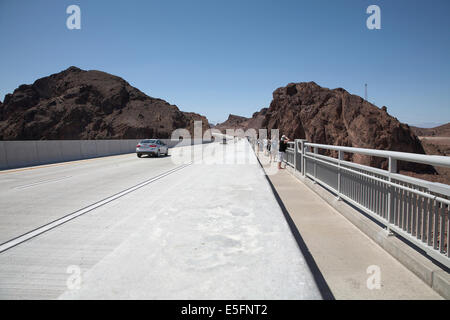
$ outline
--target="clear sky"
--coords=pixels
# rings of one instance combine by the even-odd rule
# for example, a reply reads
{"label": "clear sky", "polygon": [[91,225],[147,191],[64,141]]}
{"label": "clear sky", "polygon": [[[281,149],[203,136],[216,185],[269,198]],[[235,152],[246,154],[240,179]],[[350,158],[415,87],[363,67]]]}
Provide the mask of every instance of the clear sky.
{"label": "clear sky", "polygon": [[[312,81],[329,88],[342,87],[352,93],[364,96],[364,83],[368,83],[368,100],[379,106],[386,105],[390,113],[401,121],[411,124],[444,123],[450,121],[450,0],[444,0],[369,0],[301,0],[291,1],[235,0],[131,1],[0,0],[0,100],[21,84],[34,82],[38,78],[59,72],[72,65],[85,69],[96,69],[120,76],[150,96],[162,98],[184,110],[205,114],[211,122],[224,121],[230,113],[246,116],[270,104],[273,90],[290,82]],[[66,9],[71,3],[81,7],[81,30],[69,30],[66,26]],[[381,9],[381,30],[369,30],[366,26],[366,7],[376,3]]]}

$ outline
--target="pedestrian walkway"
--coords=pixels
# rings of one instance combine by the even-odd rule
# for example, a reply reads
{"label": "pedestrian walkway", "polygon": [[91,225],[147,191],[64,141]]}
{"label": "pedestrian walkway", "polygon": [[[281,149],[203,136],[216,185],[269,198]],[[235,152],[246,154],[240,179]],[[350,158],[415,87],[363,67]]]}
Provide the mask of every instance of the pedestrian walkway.
{"label": "pedestrian walkway", "polygon": [[[302,238],[329,287],[336,299],[441,299],[443,298],[394,258],[390,255],[298,179],[286,170],[281,170],[274,174],[267,175],[287,212],[292,219]],[[269,165],[269,159],[260,152],[259,157],[266,172],[274,172],[275,161]],[[377,278],[379,281],[379,289],[377,289]]]}

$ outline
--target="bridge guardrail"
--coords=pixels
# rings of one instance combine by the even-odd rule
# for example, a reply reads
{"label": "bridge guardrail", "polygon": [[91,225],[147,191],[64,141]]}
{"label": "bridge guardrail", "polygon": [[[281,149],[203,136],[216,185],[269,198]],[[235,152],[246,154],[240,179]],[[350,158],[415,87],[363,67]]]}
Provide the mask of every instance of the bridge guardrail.
{"label": "bridge guardrail", "polygon": [[[130,153],[134,153],[136,149],[136,145],[142,139],[107,139],[103,140],[37,140],[15,141],[0,141],[0,170],[5,170],[31,166],[41,165],[101,157]],[[212,140],[204,140],[188,139],[184,140],[174,139],[160,139],[171,148],[175,146],[184,146],[201,143],[207,143]]]}
{"label": "bridge guardrail", "polygon": [[[310,143],[305,140],[298,139],[289,143],[284,162],[299,174],[314,181],[335,194],[338,198],[346,201],[364,212],[386,227],[387,231],[404,238],[418,247],[431,257],[450,268],[450,223],[449,218],[450,196],[450,185],[430,182],[397,173],[397,161],[413,162],[435,166],[450,167],[450,157],[414,154],[410,153],[328,145]],[[360,154],[368,156],[382,157],[388,160],[388,171],[344,160],[344,153]],[[319,154],[319,149],[337,151],[337,158],[327,155]]]}

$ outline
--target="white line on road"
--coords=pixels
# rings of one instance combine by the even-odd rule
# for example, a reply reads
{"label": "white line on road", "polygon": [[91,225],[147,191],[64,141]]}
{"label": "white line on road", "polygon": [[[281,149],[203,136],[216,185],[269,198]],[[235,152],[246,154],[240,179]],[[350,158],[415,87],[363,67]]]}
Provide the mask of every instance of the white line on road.
{"label": "white line on road", "polygon": [[65,177],[61,177],[52,179],[44,180],[29,184],[15,187],[14,189],[23,189],[46,183],[55,182],[63,180],[70,178],[72,177],[70,176],[63,176]]}
{"label": "white line on road", "polygon": [[192,164],[193,162],[181,165],[173,169],[167,171],[154,177],[118,193],[112,196],[106,198],[86,207],[64,216],[49,223],[23,234],[17,237],[0,244],[0,253],[1,253],[35,237],[61,225],[73,219],[93,210],[119,198],[164,177],[184,168]]}

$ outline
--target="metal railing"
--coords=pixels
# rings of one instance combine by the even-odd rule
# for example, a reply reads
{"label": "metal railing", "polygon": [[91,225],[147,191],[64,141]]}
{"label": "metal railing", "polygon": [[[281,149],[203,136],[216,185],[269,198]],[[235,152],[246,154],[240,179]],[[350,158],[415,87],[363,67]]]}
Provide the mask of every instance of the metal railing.
{"label": "metal railing", "polygon": [[295,161],[295,151],[294,142],[288,142],[288,147],[286,150],[286,157],[285,162],[286,164],[292,166],[290,167],[294,167]]}
{"label": "metal railing", "polygon": [[[343,199],[364,212],[386,227],[387,231],[402,237],[418,247],[431,257],[450,268],[450,225],[449,218],[450,196],[450,185],[430,182],[397,173],[397,160],[444,167],[450,167],[450,157],[426,155],[370,149],[347,147],[309,143],[304,140],[296,140],[289,144],[286,155],[285,163],[303,177],[311,179],[337,195],[338,199]],[[344,153],[357,154],[384,158],[388,160],[388,171],[344,160]],[[327,155],[319,154],[319,149],[337,152],[337,158]]]}

